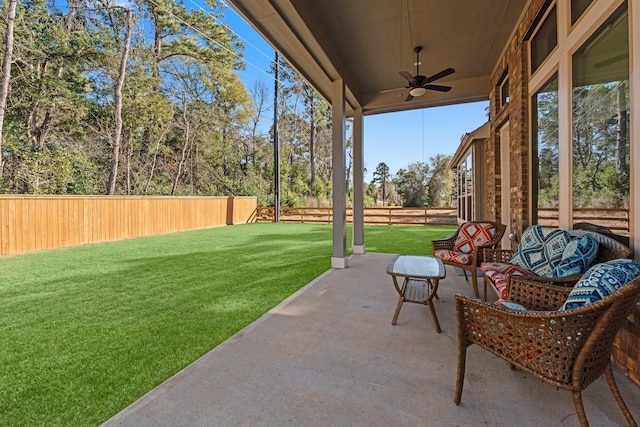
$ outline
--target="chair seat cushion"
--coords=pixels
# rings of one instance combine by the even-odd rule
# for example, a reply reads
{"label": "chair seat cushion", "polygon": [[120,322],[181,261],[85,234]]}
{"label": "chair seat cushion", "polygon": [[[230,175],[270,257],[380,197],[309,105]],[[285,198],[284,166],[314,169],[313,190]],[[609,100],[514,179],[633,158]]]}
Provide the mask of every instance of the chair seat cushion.
{"label": "chair seat cushion", "polygon": [[564,230],[554,229],[535,225],[526,229],[522,236],[521,241],[514,253],[511,263],[528,270],[540,276],[550,277],[562,259],[563,254],[567,245],[571,240],[571,236]]}
{"label": "chair seat cushion", "polygon": [[598,264],[589,269],[575,285],[564,304],[558,310],[567,310],[577,308],[594,303],[612,294],[617,290],[640,275],[640,265],[634,261],[629,259],[618,259]]}
{"label": "chair seat cushion", "polygon": [[460,226],[458,234],[454,243],[453,251],[469,254],[473,252],[475,248],[487,245],[492,241],[496,233],[496,229],[494,225],[489,223],[475,222],[469,222]]}
{"label": "chair seat cushion", "polygon": [[465,253],[452,250],[439,249],[434,252],[434,256],[438,257],[444,262],[452,262],[466,265],[470,265],[472,260],[472,253]]}
{"label": "chair seat cushion", "polygon": [[599,244],[597,240],[590,234],[585,234],[574,238],[569,242],[565,248],[560,262],[552,273],[552,277],[564,277],[576,275],[584,273],[591,265],[595,260],[598,254]]}
{"label": "chair seat cushion", "polygon": [[508,263],[484,262],[480,267],[485,277],[485,280],[490,280],[498,292],[500,298],[506,298],[507,288],[507,280],[508,276],[512,275],[533,276],[531,272],[516,265]]}

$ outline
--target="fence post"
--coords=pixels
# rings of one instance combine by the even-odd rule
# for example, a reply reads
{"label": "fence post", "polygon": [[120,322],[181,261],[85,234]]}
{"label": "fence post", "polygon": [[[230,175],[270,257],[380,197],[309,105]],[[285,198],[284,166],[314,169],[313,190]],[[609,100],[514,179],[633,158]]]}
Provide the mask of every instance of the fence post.
{"label": "fence post", "polygon": [[626,227],[626,231],[628,232],[632,231],[630,229],[630,211],[628,208],[625,212],[625,219]]}
{"label": "fence post", "polygon": [[226,211],[227,209],[226,216],[226,224],[229,225],[233,225],[234,223],[234,197],[230,196],[227,198]]}

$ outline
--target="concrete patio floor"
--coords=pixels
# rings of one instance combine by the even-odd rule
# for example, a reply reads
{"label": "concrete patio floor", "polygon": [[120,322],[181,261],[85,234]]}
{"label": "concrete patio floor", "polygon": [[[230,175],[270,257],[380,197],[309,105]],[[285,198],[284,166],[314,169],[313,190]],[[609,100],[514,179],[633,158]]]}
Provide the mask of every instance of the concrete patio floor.
{"label": "concrete patio floor", "polygon": [[[441,281],[435,306],[443,331],[436,334],[428,308],[417,304],[404,304],[396,326],[390,325],[398,296],[386,271],[391,255],[368,253],[352,256],[347,269],[328,271],[258,320],[156,388],[102,425],[109,426],[479,426],[577,426],[578,422],[570,392],[556,389],[520,371],[512,371],[506,363],[474,345],[468,351],[465,383],[460,406],[453,403],[457,356],[457,341],[453,299],[455,293],[472,294],[471,285],[447,266],[447,278]],[[627,423],[610,393],[603,375],[582,394],[591,426],[623,426]],[[622,395],[636,420],[640,423],[640,388],[614,367],[616,379]]]}

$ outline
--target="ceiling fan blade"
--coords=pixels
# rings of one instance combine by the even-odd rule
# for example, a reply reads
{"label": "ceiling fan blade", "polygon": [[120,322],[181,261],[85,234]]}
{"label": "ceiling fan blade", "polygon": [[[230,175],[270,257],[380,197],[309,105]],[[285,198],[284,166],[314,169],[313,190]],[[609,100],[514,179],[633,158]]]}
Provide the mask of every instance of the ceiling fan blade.
{"label": "ceiling fan blade", "polygon": [[447,86],[435,85],[427,84],[423,86],[425,89],[438,91],[443,92],[447,92],[451,90],[451,87]]}
{"label": "ceiling fan blade", "polygon": [[409,81],[410,84],[412,85],[416,85],[417,83],[416,79],[409,73],[405,71],[400,71],[399,74]]}
{"label": "ceiling fan blade", "polygon": [[391,89],[382,90],[377,93],[386,93],[399,90],[405,89],[408,87],[404,86],[401,86],[403,87],[399,87]]}
{"label": "ceiling fan blade", "polygon": [[454,73],[456,71],[452,68],[448,68],[446,69],[441,71],[429,77],[425,80],[425,84],[430,83],[434,81]]}
{"label": "ceiling fan blade", "polygon": [[405,100],[405,102],[411,101],[414,97],[410,94],[408,94]]}

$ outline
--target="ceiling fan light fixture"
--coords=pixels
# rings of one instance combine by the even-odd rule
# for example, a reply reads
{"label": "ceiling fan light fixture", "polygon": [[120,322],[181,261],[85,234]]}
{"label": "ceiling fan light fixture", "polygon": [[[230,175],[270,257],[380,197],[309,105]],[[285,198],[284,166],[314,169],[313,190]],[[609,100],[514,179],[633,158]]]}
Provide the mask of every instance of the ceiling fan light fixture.
{"label": "ceiling fan light fixture", "polygon": [[416,97],[421,96],[425,94],[427,90],[425,88],[421,87],[414,87],[408,92],[414,97]]}

